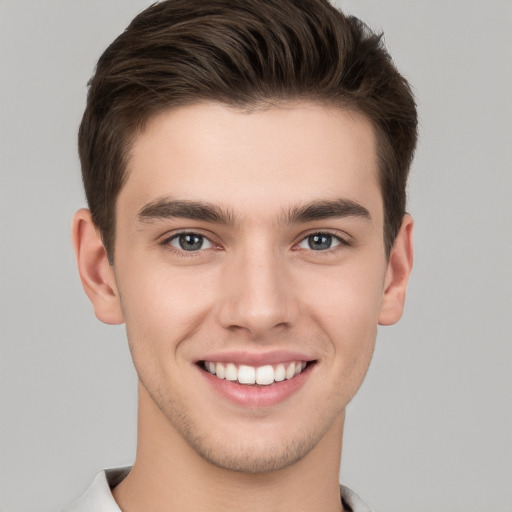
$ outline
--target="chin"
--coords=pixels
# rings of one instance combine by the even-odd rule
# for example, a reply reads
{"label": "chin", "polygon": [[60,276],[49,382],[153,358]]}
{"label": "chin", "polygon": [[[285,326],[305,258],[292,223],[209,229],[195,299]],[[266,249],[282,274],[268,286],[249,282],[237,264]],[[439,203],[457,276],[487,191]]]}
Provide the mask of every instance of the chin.
{"label": "chin", "polygon": [[290,439],[285,442],[281,442],[261,440],[255,442],[220,444],[208,442],[204,439],[188,439],[189,444],[199,456],[212,465],[230,471],[251,474],[259,474],[282,470],[296,463],[305,457],[317,445],[318,439],[308,439],[302,441]]}
{"label": "chin", "polygon": [[291,409],[287,406],[283,412],[273,411],[246,411],[238,416],[226,413],[212,414],[212,409],[207,407],[193,407],[190,403],[197,403],[196,399],[187,401],[182,395],[178,397],[171,393],[171,388],[152,390],[141,381],[143,393],[139,398],[139,409],[142,404],[145,411],[145,420],[161,426],[156,430],[168,439],[175,452],[185,450],[192,458],[197,457],[216,467],[233,472],[251,474],[262,474],[286,469],[306,458],[318,449],[322,450],[323,441],[330,436],[331,450],[333,435],[336,439],[342,430],[344,414],[345,396],[334,396],[325,403],[309,409],[307,415],[301,407]]}
{"label": "chin", "polygon": [[176,422],[176,416],[167,419],[173,426],[181,438],[201,458],[212,465],[229,471],[250,474],[261,474],[283,470],[296,464],[305,459],[320,446],[330,432],[341,431],[337,421],[341,416],[333,415],[320,422],[305,422],[299,426],[294,420],[293,425],[287,424],[285,429],[283,424],[255,420],[254,424],[241,422],[236,425],[228,425],[215,421],[210,422],[205,430],[205,425],[196,423],[194,421]]}

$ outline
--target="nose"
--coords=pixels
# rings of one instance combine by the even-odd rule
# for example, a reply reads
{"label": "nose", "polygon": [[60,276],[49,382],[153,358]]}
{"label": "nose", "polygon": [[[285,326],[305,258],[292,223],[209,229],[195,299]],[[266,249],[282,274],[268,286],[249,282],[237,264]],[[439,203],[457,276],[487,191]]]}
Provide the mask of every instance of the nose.
{"label": "nose", "polygon": [[293,284],[287,264],[285,256],[270,248],[257,251],[247,251],[241,254],[233,255],[225,266],[222,278],[222,287],[221,302],[218,306],[219,321],[223,327],[232,331],[247,331],[253,340],[263,340],[266,336],[273,335],[278,331],[289,329],[295,324],[299,315],[299,305],[295,297]]}

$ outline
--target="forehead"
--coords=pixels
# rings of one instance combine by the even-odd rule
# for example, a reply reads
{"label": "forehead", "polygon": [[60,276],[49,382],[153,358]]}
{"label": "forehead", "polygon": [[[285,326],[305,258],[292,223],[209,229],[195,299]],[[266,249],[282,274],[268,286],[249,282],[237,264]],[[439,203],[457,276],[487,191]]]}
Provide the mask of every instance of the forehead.
{"label": "forehead", "polygon": [[161,197],[171,196],[180,200],[199,200],[217,204],[235,212],[239,216],[249,215],[253,218],[295,207],[298,203],[342,197],[364,204],[374,210],[382,210],[382,202],[379,189],[375,137],[370,122],[360,114],[340,109],[312,104],[287,104],[261,110],[243,111],[215,103],[203,103],[165,111],[149,120],[143,132],[137,136],[131,148],[127,171],[127,181],[119,196],[118,207],[135,213],[147,204]]}

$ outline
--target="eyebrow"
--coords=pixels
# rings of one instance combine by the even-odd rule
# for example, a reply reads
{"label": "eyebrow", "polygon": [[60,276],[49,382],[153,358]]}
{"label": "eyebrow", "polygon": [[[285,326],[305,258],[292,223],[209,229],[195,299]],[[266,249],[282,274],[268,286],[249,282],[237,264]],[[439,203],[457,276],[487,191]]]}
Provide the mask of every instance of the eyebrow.
{"label": "eyebrow", "polygon": [[[229,210],[208,202],[187,200],[176,200],[168,198],[159,198],[145,205],[138,213],[138,217],[141,222],[149,222],[160,219],[181,218],[204,221],[227,225],[234,225],[237,217]],[[291,224],[332,218],[353,217],[371,220],[370,211],[355,201],[341,198],[332,200],[315,200],[299,206],[294,207],[284,213],[285,222]]]}
{"label": "eyebrow", "polygon": [[286,216],[289,223],[298,223],[331,218],[353,217],[371,220],[371,216],[368,210],[363,206],[357,202],[349,199],[340,198],[332,200],[316,200],[297,207],[292,208]]}
{"label": "eyebrow", "polygon": [[220,224],[233,225],[235,222],[235,217],[232,212],[216,205],[201,201],[183,200],[175,200],[167,198],[160,198],[145,205],[138,213],[138,217],[141,222],[149,222],[153,220],[163,219],[178,218],[206,221]]}

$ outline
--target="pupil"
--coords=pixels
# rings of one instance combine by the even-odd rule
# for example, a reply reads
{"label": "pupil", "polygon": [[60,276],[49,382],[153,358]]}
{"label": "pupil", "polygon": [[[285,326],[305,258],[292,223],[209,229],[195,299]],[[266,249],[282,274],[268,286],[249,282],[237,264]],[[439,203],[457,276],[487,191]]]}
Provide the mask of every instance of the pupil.
{"label": "pupil", "polygon": [[330,249],[332,242],[332,236],[323,234],[310,235],[308,242],[311,249],[316,250],[321,250]]}
{"label": "pupil", "polygon": [[182,249],[188,251],[200,250],[203,244],[203,240],[201,236],[190,234],[184,234],[179,236],[179,244]]}

